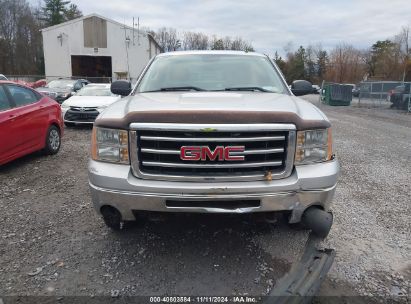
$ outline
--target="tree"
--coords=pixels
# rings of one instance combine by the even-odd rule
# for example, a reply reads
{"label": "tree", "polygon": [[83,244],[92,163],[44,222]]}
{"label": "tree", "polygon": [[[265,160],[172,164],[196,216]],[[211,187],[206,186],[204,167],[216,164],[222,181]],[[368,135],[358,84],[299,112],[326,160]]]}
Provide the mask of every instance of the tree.
{"label": "tree", "polygon": [[278,53],[277,50],[274,55],[273,61],[274,61],[283,73],[284,75],[286,72],[287,64],[283,59]]}
{"label": "tree", "polygon": [[316,61],[317,67],[317,75],[319,82],[322,82],[325,76],[327,71],[328,55],[326,51],[321,49],[317,51],[317,63]]}
{"label": "tree", "polygon": [[43,15],[42,20],[46,22],[46,26],[50,26],[62,23],[62,22],[66,21],[65,16],[66,10],[67,10],[66,6],[71,3],[69,2],[71,1],[57,0],[44,0],[46,4],[42,7]]}
{"label": "tree", "polygon": [[316,70],[317,68],[315,60],[315,54],[313,46],[309,45],[306,49],[305,60],[305,69],[306,79],[310,81],[310,82],[314,82],[316,79]]}
{"label": "tree", "polygon": [[43,72],[43,55],[41,39],[40,25],[38,21],[35,17],[35,10],[24,0],[0,0],[0,70],[5,74],[38,74]]}
{"label": "tree", "polygon": [[214,37],[214,40],[211,47],[212,50],[224,50],[224,41],[222,39],[218,39]]}
{"label": "tree", "polygon": [[402,76],[401,59],[401,52],[399,44],[388,39],[383,41],[378,41],[374,43],[369,51],[366,62],[368,69],[368,73],[373,77],[383,79],[399,80]]}
{"label": "tree", "polygon": [[[245,41],[240,37],[238,37],[231,41],[231,50],[235,50],[251,52],[254,51],[254,50],[251,44]],[[223,44],[224,46],[224,42],[223,40]]]}
{"label": "tree", "polygon": [[410,81],[411,79],[411,58],[410,37],[410,26],[404,26],[401,31],[399,35],[396,38],[398,44],[400,49],[403,69],[402,67],[402,81]]}
{"label": "tree", "polygon": [[193,32],[185,32],[183,37],[183,41],[182,45],[184,50],[204,50],[208,49],[209,41],[209,40],[208,36],[202,33],[198,32],[199,33]]}
{"label": "tree", "polygon": [[298,50],[294,53],[291,52],[287,54],[287,58],[288,64],[286,76],[287,82],[291,83],[292,81],[300,79],[305,79],[306,77],[305,66],[305,62],[306,52],[304,47],[300,46]]}
{"label": "tree", "polygon": [[65,21],[76,19],[82,17],[82,13],[79,9],[76,4],[70,4],[68,8],[64,11],[64,17]]}
{"label": "tree", "polygon": [[336,82],[341,83],[356,83],[362,80],[365,71],[365,67],[362,63],[364,61],[362,52],[351,45],[342,43],[338,45],[330,52],[329,61],[329,67],[327,70],[326,76],[327,80]]}
{"label": "tree", "polygon": [[181,46],[181,42],[179,38],[178,37],[176,29],[172,28],[161,27],[155,34],[155,37],[157,41],[161,47],[164,51],[165,52],[175,51],[179,49]]}

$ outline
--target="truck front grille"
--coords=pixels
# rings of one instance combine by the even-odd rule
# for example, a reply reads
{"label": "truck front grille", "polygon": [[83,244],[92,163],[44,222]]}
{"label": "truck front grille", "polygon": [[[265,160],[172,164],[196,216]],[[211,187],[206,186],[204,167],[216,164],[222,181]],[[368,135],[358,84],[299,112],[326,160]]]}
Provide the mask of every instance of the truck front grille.
{"label": "truck front grille", "polygon": [[[143,178],[167,180],[206,180],[210,181],[233,180],[250,180],[275,179],[282,178],[290,175],[293,163],[295,144],[295,126],[282,124],[264,124],[206,125],[152,124],[131,124],[131,155],[134,174]],[[217,157],[214,161],[207,157],[202,160],[181,160],[181,150],[183,146],[201,149],[205,148],[212,152],[220,147],[244,147],[244,152],[231,152],[232,156],[244,156],[243,160],[230,161]]]}
{"label": "truck front grille", "polygon": [[70,108],[66,113],[64,117],[65,122],[66,121],[83,122],[94,122],[99,113],[96,108],[87,107],[81,108],[83,107],[70,107]]}

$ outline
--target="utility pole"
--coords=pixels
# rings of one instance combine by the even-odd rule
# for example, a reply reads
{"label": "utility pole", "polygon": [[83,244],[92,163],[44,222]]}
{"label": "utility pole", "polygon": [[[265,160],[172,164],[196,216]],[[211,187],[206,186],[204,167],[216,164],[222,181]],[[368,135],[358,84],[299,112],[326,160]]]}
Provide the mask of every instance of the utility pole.
{"label": "utility pole", "polygon": [[135,30],[134,32],[135,21],[134,23],[135,18],[133,16],[133,23],[132,21],[133,25],[132,27],[133,29],[133,47],[135,44]]}
{"label": "utility pole", "polygon": [[139,21],[139,17],[137,17],[137,23],[135,23],[135,19],[133,16],[133,27],[132,25],[133,31],[133,47],[135,44],[135,26],[137,26],[137,35],[138,45],[140,45],[140,39],[139,41],[140,34],[139,29],[140,25]]}
{"label": "utility pole", "polygon": [[138,45],[140,45],[140,39],[139,41],[140,35],[139,29],[140,27],[139,16],[137,19],[137,30],[138,38],[137,36],[138,41]]}
{"label": "utility pole", "polygon": [[[127,28],[125,24],[125,20],[124,19],[124,24],[122,28],[120,29],[124,29],[125,48],[126,52],[127,68],[127,78],[131,81],[130,75],[129,58],[128,49],[130,41],[130,39],[131,38],[127,37]],[[133,29],[133,33],[134,35],[134,31]]]}

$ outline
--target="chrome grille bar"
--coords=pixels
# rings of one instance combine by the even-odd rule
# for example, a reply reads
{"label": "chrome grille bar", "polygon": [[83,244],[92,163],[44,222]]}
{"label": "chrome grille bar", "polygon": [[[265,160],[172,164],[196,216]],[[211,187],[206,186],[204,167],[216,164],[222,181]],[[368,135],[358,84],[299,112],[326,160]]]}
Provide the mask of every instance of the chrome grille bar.
{"label": "chrome grille bar", "polygon": [[224,163],[214,164],[202,164],[180,163],[157,162],[156,162],[143,161],[142,164],[145,166],[159,167],[178,168],[250,168],[259,167],[278,166],[282,166],[282,161],[267,162],[243,163],[232,163],[228,164]]}
{"label": "chrome grille bar", "polygon": [[[261,154],[282,153],[284,152],[284,148],[276,148],[272,149],[265,149],[253,150],[249,150],[242,152],[231,152],[231,155],[248,155]],[[141,148],[141,152],[145,153],[160,154],[165,154],[180,155],[180,151],[178,150],[167,150],[157,149]]]}
{"label": "chrome grille bar", "polygon": [[[174,123],[131,123],[130,128],[130,160],[133,174],[139,178],[168,181],[216,182],[231,181],[247,181],[266,180],[267,171],[273,180],[287,177],[292,174],[296,140],[296,126],[289,124],[185,124]],[[184,160],[180,158],[182,146],[190,146],[209,149],[212,153],[219,146],[244,146],[244,151],[239,152],[231,151],[231,156],[244,156],[245,160],[235,161],[225,160],[220,153],[215,160],[207,156],[207,160]]]}
{"label": "chrome grille bar", "polygon": [[182,142],[245,142],[268,141],[278,141],[285,140],[285,136],[273,136],[251,137],[206,137],[208,138],[198,137],[193,138],[187,137],[173,137],[151,136],[141,136],[140,138],[141,140],[158,141]]}

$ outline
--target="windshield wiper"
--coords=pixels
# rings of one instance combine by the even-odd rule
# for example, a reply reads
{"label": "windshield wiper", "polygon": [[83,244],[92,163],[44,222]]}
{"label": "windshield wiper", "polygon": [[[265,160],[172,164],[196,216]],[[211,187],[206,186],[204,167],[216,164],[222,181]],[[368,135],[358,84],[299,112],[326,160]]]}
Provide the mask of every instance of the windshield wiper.
{"label": "windshield wiper", "polygon": [[272,94],[272,91],[265,89],[261,87],[228,87],[230,88],[225,88],[224,91],[256,91],[267,92],[271,92]]}
{"label": "windshield wiper", "polygon": [[199,91],[206,91],[203,89],[198,87],[192,86],[182,86],[180,87],[167,87],[156,90],[146,91],[140,93],[158,92],[173,91],[192,91],[190,90]]}

